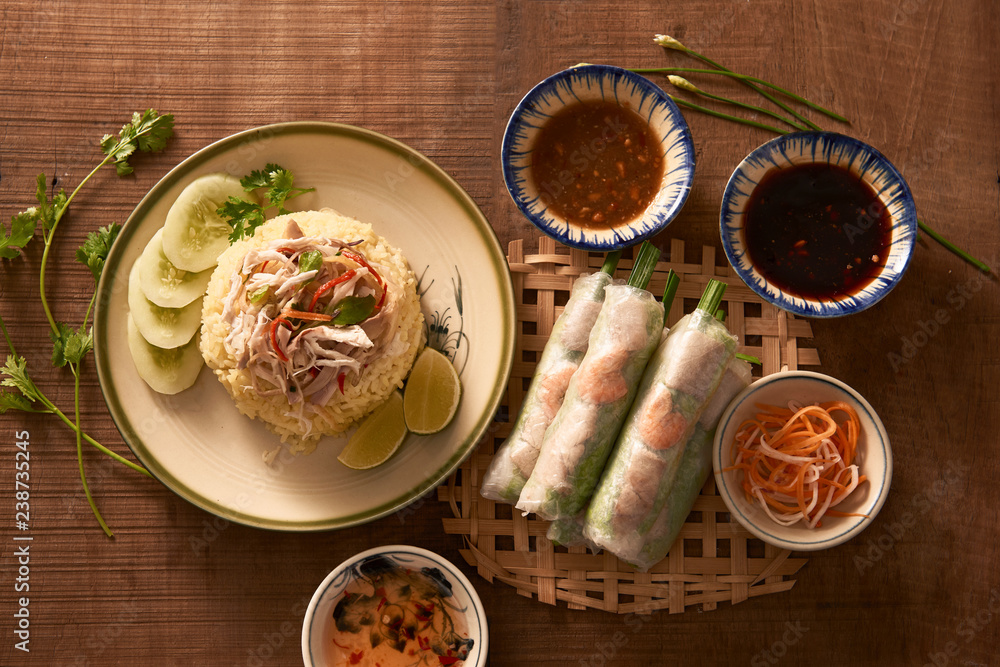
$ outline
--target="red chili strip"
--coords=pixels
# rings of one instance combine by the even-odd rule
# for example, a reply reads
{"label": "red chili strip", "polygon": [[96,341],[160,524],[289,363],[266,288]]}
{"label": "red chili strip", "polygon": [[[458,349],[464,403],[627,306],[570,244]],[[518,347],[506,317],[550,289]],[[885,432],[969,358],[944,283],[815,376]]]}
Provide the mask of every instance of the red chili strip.
{"label": "red chili strip", "polygon": [[291,328],[291,324],[282,315],[273,320],[270,326],[270,340],[275,351],[281,360],[285,362],[289,361],[288,357],[284,354],[279,345],[276,336],[277,329],[282,323]]}
{"label": "red chili strip", "polygon": [[357,253],[345,248],[341,250],[341,254],[347,257],[370,271],[383,291],[375,307],[376,311],[381,308],[386,297],[387,289],[387,285],[380,275],[367,261],[364,257]]}
{"label": "red chili strip", "polygon": [[381,277],[367,261],[362,255],[347,249],[342,249],[341,254],[347,257],[370,271],[376,279],[379,285],[382,285],[384,281]]}
{"label": "red chili strip", "polygon": [[310,303],[309,310],[313,311],[319,299],[327,292],[337,285],[350,279],[356,275],[356,270],[352,269],[339,276],[329,281],[321,286],[315,293]]}
{"label": "red chili strip", "polygon": [[337,379],[340,392],[344,394],[345,381],[346,377],[345,373],[340,373]]}

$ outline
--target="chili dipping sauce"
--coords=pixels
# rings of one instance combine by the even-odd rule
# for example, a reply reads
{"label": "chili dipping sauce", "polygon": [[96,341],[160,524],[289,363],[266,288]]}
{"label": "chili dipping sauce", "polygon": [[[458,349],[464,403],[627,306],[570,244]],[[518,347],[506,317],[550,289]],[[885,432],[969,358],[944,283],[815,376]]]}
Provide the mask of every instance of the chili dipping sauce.
{"label": "chili dipping sauce", "polygon": [[555,114],[542,126],[534,146],[530,170],[542,202],[555,214],[584,228],[607,229],[621,225],[641,216],[659,191],[664,173],[664,160],[659,140],[647,121],[630,108],[612,101],[595,100],[573,103]]}
{"label": "chili dipping sauce", "polygon": [[751,261],[766,279],[783,290],[805,298],[835,300],[860,291],[879,275],[886,263],[891,241],[891,217],[873,188],[856,175],[837,165],[809,163],[776,170],[766,174],[752,191],[745,210],[744,229],[747,250]]}

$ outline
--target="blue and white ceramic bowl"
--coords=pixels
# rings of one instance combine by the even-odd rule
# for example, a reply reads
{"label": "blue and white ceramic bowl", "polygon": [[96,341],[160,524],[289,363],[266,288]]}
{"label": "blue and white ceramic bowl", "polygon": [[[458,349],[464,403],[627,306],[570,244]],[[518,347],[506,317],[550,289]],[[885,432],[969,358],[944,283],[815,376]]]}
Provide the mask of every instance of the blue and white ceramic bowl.
{"label": "blue and white ceramic bowl", "polygon": [[[550,76],[532,89],[516,107],[507,125],[502,146],[502,165],[505,182],[512,199],[525,216],[543,232],[570,247],[593,251],[606,252],[634,245],[662,231],[679,213],[689,193],[695,169],[694,150],[689,129],[678,108],[663,90],[644,77],[617,67],[587,64],[574,67]],[[630,108],[648,121],[655,134],[659,137],[665,166],[660,190],[642,216],[615,228],[604,230],[585,229],[553,213],[540,199],[538,186],[533,181],[531,173],[532,150],[540,129],[550,117],[571,103],[594,100],[615,101]]]}
{"label": "blue and white ceramic bowl", "polygon": [[[712,455],[715,480],[718,492],[734,519],[755,536],[772,545],[795,551],[816,551],[836,546],[857,536],[871,523],[886,501],[892,478],[892,454],[888,436],[879,416],[865,398],[845,383],[827,375],[805,371],[786,371],[767,376],[753,383],[736,397],[722,414],[716,431]],[[860,428],[856,461],[867,481],[859,485],[836,509],[848,513],[856,513],[863,516],[825,516],[819,526],[811,529],[799,523],[791,526],[783,526],[771,520],[761,507],[747,500],[741,484],[741,471],[727,470],[734,462],[733,445],[741,424],[758,412],[758,404],[787,406],[790,400],[802,405],[839,401],[849,404],[859,416]]]}
{"label": "blue and white ceramic bowl", "polygon": [[[305,667],[323,667],[347,662],[335,641],[334,615],[342,619],[344,626],[350,628],[346,649],[352,653],[361,652],[367,657],[377,644],[384,651],[397,640],[408,641],[402,630],[414,631],[417,636],[432,630],[446,628],[455,629],[466,654],[460,665],[464,667],[485,667],[488,653],[488,629],[486,615],[478,595],[467,577],[449,561],[434,552],[408,545],[393,545],[373,548],[355,555],[343,562],[326,577],[316,590],[306,610],[301,637],[301,646]],[[434,647],[435,641],[424,641],[421,648]],[[407,639],[411,645],[423,638],[411,636]],[[428,618],[417,618],[423,612]]]}
{"label": "blue and white ceramic bowl", "polygon": [[[757,148],[739,164],[733,173],[724,192],[721,209],[721,236],[728,260],[745,283],[765,300],[791,313],[808,317],[838,317],[866,310],[886,296],[902,278],[910,262],[917,231],[917,217],[911,192],[898,170],[877,150],[853,138],[830,132],[796,132],[774,139]],[[885,266],[872,282],[854,294],[834,300],[805,298],[785,291],[766,279],[752,262],[746,248],[744,232],[745,209],[752,192],[765,175],[776,170],[807,163],[828,163],[847,169],[872,187],[891,216],[892,233],[888,260]]]}

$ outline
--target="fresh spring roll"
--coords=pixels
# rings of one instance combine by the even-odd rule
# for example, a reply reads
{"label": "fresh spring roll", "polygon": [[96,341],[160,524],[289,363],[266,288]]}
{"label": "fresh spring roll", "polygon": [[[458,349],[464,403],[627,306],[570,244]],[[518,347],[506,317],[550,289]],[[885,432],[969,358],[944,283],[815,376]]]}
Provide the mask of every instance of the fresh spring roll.
{"label": "fresh spring roll", "polygon": [[638,396],[623,425],[610,460],[595,492],[586,516],[584,536],[630,563],[637,558],[671,490],[686,444],[711,397],[715,392],[736,350],[737,339],[713,315],[725,289],[724,283],[711,280],[699,307],[676,324],[654,354],[641,381]]}
{"label": "fresh spring roll", "polygon": [[526,513],[533,512],[544,519],[571,518],[584,508],[600,476],[619,429],[632,402],[642,373],[661,336],[664,310],[661,303],[647,290],[629,285],[612,285],[605,289],[605,301],[591,334],[588,350],[578,370],[572,377],[563,403],[544,435],[542,448],[534,469],[523,489],[516,507]]}
{"label": "fresh spring roll", "polygon": [[[581,545],[585,545],[595,554],[600,551],[600,547],[584,536],[583,531],[587,508],[585,508],[572,517],[558,519],[552,522],[547,532],[547,538],[555,544],[569,547]],[[669,311],[679,285],[680,279],[672,269],[667,274],[666,285],[662,300],[665,315]],[[668,336],[669,329],[665,325],[661,333],[660,343]]]}
{"label": "fresh spring roll", "polygon": [[585,510],[582,511],[571,517],[557,519],[550,523],[546,536],[549,540],[555,544],[567,547],[578,546],[587,546],[594,554],[601,550],[583,535],[583,529],[585,514]]}
{"label": "fresh spring roll", "polygon": [[646,536],[646,540],[636,558],[628,561],[643,571],[647,570],[665,557],[676,540],[712,468],[711,455],[715,433],[722,412],[737,395],[751,383],[751,365],[741,359],[734,358],[730,363],[718,388],[711,398],[686,445],[678,467],[674,484],[670,490],[663,508]]}
{"label": "fresh spring roll", "polygon": [[481,484],[481,493],[484,497],[512,504],[517,502],[525,482],[533,470],[545,431],[561,405],[571,377],[578,367],[588,347],[589,336],[603,303],[605,287],[615,282],[610,274],[617,259],[617,254],[611,261],[610,271],[580,276],[575,282],[563,311],[555,323],[537,365],[516,422],[510,435],[494,455]]}

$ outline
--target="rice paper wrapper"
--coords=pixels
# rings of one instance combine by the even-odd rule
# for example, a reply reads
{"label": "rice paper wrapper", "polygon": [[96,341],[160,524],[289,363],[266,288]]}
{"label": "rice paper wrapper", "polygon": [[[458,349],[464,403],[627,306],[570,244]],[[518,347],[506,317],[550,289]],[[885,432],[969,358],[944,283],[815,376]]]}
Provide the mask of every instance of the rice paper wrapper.
{"label": "rice paper wrapper", "polygon": [[736,338],[712,315],[702,310],[696,310],[676,324],[654,354],[644,374],[637,397],[622,427],[609,462],[597,488],[587,513],[584,531],[585,537],[632,563],[638,558],[674,485],[688,441],[695,432],[700,418],[720,384],[736,349]]}
{"label": "rice paper wrapper", "polygon": [[555,544],[566,547],[585,546],[593,553],[597,553],[601,549],[583,535],[583,529],[585,514],[585,509],[575,516],[555,520],[549,526],[546,537]]}
{"label": "rice paper wrapper", "polygon": [[574,516],[584,509],[600,476],[615,439],[634,397],[642,374],[662,334],[663,306],[649,291],[625,285],[612,285],[605,289],[605,301],[591,334],[588,350],[578,370],[572,377],[563,403],[550,426],[546,429],[540,454],[516,506],[526,513],[534,512],[542,518],[552,520]]}
{"label": "rice paper wrapper", "polygon": [[716,429],[722,413],[732,400],[752,382],[750,365],[742,359],[732,359],[721,382],[684,448],[674,483],[663,507],[646,536],[645,542],[636,557],[625,560],[643,571],[647,570],[665,557],[678,537],[683,526],[712,470],[711,455]]}
{"label": "rice paper wrapper", "polygon": [[563,311],[554,324],[548,340],[543,350],[511,434],[494,455],[482,482],[481,493],[484,497],[511,504],[517,502],[524,484],[534,468],[544,433],[561,405],[570,380],[583,358],[589,344],[589,337],[603,304],[605,288],[612,284],[622,284],[605,272],[580,276],[575,282]]}

